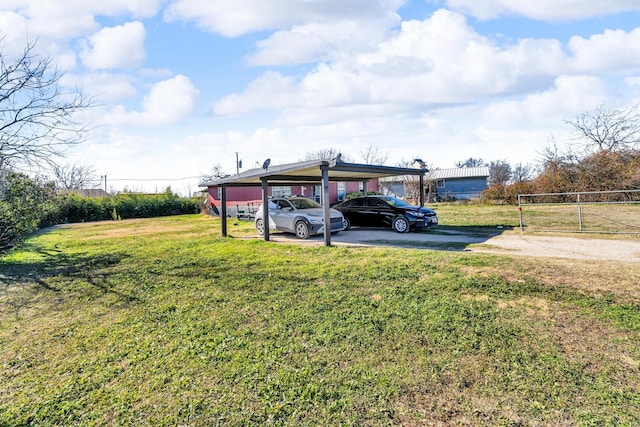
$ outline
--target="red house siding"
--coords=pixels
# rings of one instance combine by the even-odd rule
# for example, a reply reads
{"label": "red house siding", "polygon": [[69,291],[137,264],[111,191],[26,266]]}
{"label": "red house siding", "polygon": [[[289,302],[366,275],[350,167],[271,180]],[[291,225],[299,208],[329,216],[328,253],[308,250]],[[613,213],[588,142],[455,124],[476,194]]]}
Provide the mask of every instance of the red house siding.
{"label": "red house siding", "polygon": [[[253,203],[261,203],[262,199],[262,192],[261,187],[228,187],[226,191],[227,205],[231,205]],[[345,194],[353,193],[360,191],[360,182],[344,182],[344,194],[338,194],[338,182],[329,182],[329,196],[330,204],[332,205],[341,201]],[[313,198],[319,201],[320,193],[320,187],[295,185],[290,187],[292,195]],[[208,186],[209,203],[219,206],[220,202],[220,196],[218,186]],[[367,191],[378,191],[378,179],[374,178],[367,182]],[[274,188],[270,186],[269,191],[269,197],[272,196]]]}

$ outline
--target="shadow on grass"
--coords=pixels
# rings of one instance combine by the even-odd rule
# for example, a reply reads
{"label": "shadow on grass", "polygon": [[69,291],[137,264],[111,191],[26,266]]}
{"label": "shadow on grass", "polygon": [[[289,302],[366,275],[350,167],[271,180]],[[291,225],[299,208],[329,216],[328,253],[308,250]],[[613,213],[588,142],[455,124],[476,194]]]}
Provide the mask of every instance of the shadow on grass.
{"label": "shadow on grass", "polygon": [[37,260],[24,260],[0,261],[0,285],[7,287],[34,284],[40,289],[56,293],[64,291],[60,287],[56,287],[54,278],[63,277],[69,282],[76,280],[86,283],[105,294],[109,293],[114,295],[123,302],[131,302],[138,301],[137,297],[119,291],[109,284],[109,277],[115,273],[107,270],[119,264],[127,255],[123,253],[115,253],[95,255],[77,254],[70,254],[57,250],[46,250],[39,246],[31,244],[26,244],[21,247],[39,256]]}

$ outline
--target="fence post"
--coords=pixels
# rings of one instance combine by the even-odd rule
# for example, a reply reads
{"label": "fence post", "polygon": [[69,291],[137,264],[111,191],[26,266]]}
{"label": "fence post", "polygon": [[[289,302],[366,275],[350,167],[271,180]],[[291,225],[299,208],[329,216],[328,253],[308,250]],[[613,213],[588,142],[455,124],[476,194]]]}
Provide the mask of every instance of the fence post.
{"label": "fence post", "polygon": [[518,207],[519,215],[520,227],[521,231],[524,231],[523,224],[523,219],[521,201],[521,196],[519,193],[518,198]]}
{"label": "fence post", "polygon": [[580,193],[577,193],[577,199],[578,211],[579,227],[579,231],[582,232],[583,230],[582,213],[582,209],[580,197]]}

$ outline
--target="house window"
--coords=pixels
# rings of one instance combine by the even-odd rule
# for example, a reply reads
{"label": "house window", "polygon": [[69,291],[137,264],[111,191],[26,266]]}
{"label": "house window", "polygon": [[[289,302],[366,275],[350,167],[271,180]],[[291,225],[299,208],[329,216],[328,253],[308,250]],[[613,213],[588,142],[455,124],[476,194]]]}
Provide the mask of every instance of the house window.
{"label": "house window", "polygon": [[339,182],[337,183],[338,201],[342,201],[346,195],[346,182]]}
{"label": "house window", "polygon": [[272,190],[272,197],[282,197],[291,196],[291,187],[289,186],[273,186],[271,192]]}
{"label": "house window", "polygon": [[436,180],[436,187],[439,188],[444,188],[445,186],[445,180],[443,179],[439,179],[441,180]]}
{"label": "house window", "polygon": [[222,198],[222,187],[217,187],[217,200],[221,200]]}

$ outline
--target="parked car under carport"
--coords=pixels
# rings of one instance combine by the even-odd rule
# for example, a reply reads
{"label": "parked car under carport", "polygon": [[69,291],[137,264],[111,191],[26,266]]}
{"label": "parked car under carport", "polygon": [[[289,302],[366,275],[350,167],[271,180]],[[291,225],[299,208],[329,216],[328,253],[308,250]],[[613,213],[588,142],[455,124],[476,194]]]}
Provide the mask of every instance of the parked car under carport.
{"label": "parked car under carport", "polygon": [[[308,239],[311,235],[322,234],[324,231],[323,209],[321,205],[310,199],[302,197],[277,197],[269,200],[269,223],[271,229],[276,230],[294,233],[299,239]],[[334,209],[330,209],[330,229],[331,233],[336,233],[345,229],[345,224],[343,216],[340,212]],[[256,229],[259,235],[264,235],[265,229],[263,214],[264,211],[262,206],[256,211],[255,218],[255,223]]]}
{"label": "parked car under carport", "polygon": [[430,208],[414,206],[400,199],[390,196],[364,196],[346,200],[332,207],[344,214],[347,230],[352,226],[371,227],[389,227],[398,232],[403,233],[412,230],[424,229],[438,225],[438,220],[436,212]]}

